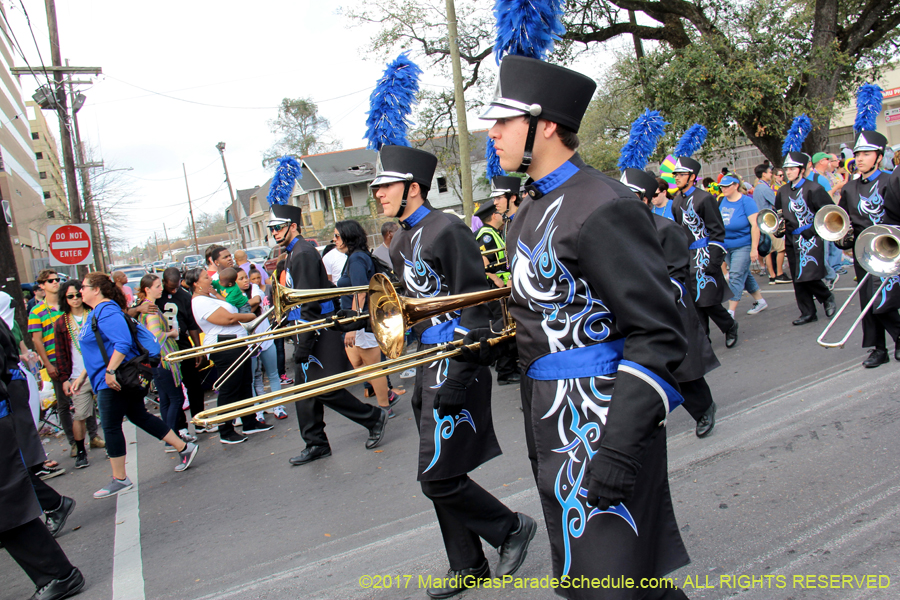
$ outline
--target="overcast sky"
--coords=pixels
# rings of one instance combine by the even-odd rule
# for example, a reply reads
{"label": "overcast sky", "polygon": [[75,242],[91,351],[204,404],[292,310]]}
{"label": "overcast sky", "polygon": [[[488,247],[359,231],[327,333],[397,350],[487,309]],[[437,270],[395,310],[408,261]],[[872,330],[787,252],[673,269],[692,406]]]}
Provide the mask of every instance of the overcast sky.
{"label": "overcast sky", "polygon": [[[384,68],[384,62],[364,56],[372,29],[350,28],[348,20],[336,14],[339,2],[312,0],[237,2],[229,0],[200,0],[141,3],[106,0],[57,1],[61,54],[74,66],[99,66],[104,70],[92,86],[81,86],[88,100],[77,116],[84,141],[98,148],[107,168],[133,168],[125,177],[133,182],[136,196],[124,233],[136,242],[163,235],[163,221],[173,237],[189,223],[182,163],[186,164],[195,213],[224,211],[230,200],[216,143],[226,142],[225,156],[234,189],[261,186],[272,173],[260,165],[263,152],[274,142],[266,122],[276,116],[279,103],[285,97],[310,97],[319,103],[320,113],[331,121],[333,134],[345,148],[362,147],[369,94]],[[32,67],[41,64],[21,5],[24,1],[45,65],[51,62],[43,0],[3,0],[12,29]],[[31,76],[20,78],[24,96],[28,99],[37,85]],[[450,85],[426,73],[423,82],[429,85]],[[21,57],[14,53],[17,65],[24,66]],[[44,114],[56,125],[49,110]]]}

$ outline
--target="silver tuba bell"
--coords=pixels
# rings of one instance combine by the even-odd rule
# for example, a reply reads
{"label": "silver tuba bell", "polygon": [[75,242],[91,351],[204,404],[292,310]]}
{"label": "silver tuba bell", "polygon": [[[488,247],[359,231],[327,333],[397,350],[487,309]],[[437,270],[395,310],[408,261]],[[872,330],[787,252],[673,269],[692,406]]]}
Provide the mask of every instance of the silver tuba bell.
{"label": "silver tuba bell", "polygon": [[851,229],[852,225],[849,216],[845,210],[839,206],[835,205],[830,205],[822,208],[816,212],[813,226],[818,236],[827,241],[834,242],[842,240]]}
{"label": "silver tuba bell", "polygon": [[765,233],[769,235],[774,235],[777,230],[783,225],[783,218],[774,211],[770,209],[761,209],[757,215],[757,224],[761,232]]}

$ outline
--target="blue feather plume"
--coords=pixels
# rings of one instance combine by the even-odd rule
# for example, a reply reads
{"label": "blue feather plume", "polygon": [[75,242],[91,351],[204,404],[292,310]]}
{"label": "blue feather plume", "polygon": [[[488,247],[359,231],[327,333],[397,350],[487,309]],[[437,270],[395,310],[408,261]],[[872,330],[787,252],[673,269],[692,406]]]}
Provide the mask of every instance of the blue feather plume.
{"label": "blue feather plume", "polygon": [[861,131],[875,131],[877,127],[877,117],[881,113],[883,96],[882,93],[882,88],[875,84],[864,84],[858,88],[856,101],[857,109],[856,120],[855,118],[854,129],[857,134]]}
{"label": "blue feather plume", "polygon": [[622,150],[618,165],[620,171],[629,168],[644,169],[650,156],[656,148],[659,138],[663,135],[665,127],[668,123],[664,121],[659,112],[645,109],[644,113],[637,118],[632,125],[628,140]]}
{"label": "blue feather plume", "polygon": [[383,145],[409,146],[407,132],[410,125],[408,118],[416,99],[419,88],[419,78],[422,71],[409,57],[405,51],[389,64],[370,96],[370,108],[366,123],[367,129],[364,136],[368,141],[367,148],[379,151]]}
{"label": "blue feather plume", "polygon": [[267,199],[270,205],[279,204],[286,204],[293,190],[295,182],[298,178],[302,178],[301,165],[293,156],[288,155],[282,157],[277,160],[277,166],[267,195]]}
{"label": "blue feather plume", "polygon": [[494,11],[497,32],[494,48],[495,57],[498,65],[505,54],[518,55],[543,60],[565,32],[561,19],[563,12],[563,0],[495,0]]}
{"label": "blue feather plume", "polygon": [[796,117],[793,121],[788,131],[783,144],[782,151],[783,155],[786,155],[790,152],[801,152],[802,145],[812,128],[811,120],[805,113]]}
{"label": "blue feather plume", "polygon": [[700,150],[706,139],[708,131],[702,124],[695,124],[689,127],[680,139],[674,150],[674,157],[689,157]]}
{"label": "blue feather plume", "polygon": [[502,168],[498,157],[495,151],[495,146],[493,141],[489,136],[486,145],[485,157],[487,162],[486,167],[486,176],[489,181],[498,176],[506,176],[507,174]]}

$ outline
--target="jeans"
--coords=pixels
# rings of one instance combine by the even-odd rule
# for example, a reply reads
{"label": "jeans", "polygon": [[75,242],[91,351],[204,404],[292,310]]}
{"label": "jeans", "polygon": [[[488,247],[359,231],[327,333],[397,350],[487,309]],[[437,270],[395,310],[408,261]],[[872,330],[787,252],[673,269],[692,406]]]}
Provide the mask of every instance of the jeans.
{"label": "jeans", "polygon": [[281,382],[277,367],[277,350],[273,343],[269,348],[261,352],[259,356],[253,358],[251,368],[254,379],[254,390],[256,395],[261,395],[264,393],[263,372],[268,378],[271,392],[276,392],[281,390]]}
{"label": "jeans", "polygon": [[162,420],[150,414],[147,410],[144,403],[144,395],[140,393],[117,392],[109,388],[103,388],[97,393],[102,425],[106,442],[107,455],[111,458],[126,456],[126,443],[122,427],[124,417],[128,418],[131,423],[160,440],[168,433],[169,429]]}
{"label": "jeans", "polygon": [[179,422],[178,413],[182,411],[182,407],[184,403],[184,396],[181,388],[176,386],[172,372],[161,366],[153,368],[153,379],[156,386],[159,397],[160,418],[164,421],[168,428],[177,431],[179,428]]}
{"label": "jeans", "polygon": [[750,272],[750,256],[751,246],[749,245],[726,250],[726,260],[729,270],[729,286],[733,295],[730,301],[739,302],[743,291],[745,290],[751,294],[759,291],[759,286]]}

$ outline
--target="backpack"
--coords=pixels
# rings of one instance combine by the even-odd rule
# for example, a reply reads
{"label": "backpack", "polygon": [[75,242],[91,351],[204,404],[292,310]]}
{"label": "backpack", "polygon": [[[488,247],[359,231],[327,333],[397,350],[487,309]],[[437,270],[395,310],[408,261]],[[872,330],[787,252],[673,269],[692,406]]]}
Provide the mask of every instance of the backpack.
{"label": "backpack", "polygon": [[398,291],[402,286],[402,284],[390,265],[370,252],[370,256],[373,262],[375,274],[380,273],[388,277],[388,278]]}
{"label": "backpack", "polygon": [[[152,380],[152,369],[160,365],[161,357],[161,346],[151,332],[123,311],[122,314],[130,332],[133,344],[138,353],[135,357],[120,364],[117,370],[117,378],[124,391],[146,394]],[[108,368],[109,358],[98,327],[96,311],[93,312],[92,319],[92,329],[97,341],[101,355]]]}

